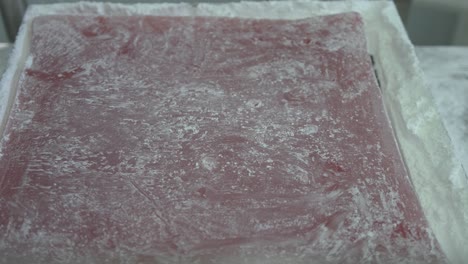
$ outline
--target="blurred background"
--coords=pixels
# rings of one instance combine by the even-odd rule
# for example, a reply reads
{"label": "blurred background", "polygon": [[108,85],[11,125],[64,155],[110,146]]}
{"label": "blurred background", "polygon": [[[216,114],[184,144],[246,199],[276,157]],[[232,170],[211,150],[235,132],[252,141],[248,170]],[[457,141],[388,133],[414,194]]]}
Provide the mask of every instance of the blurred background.
{"label": "blurred background", "polygon": [[[411,39],[415,45],[447,45],[468,46],[468,0],[394,0],[397,6],[408,33]],[[0,42],[13,42],[24,12],[28,5],[32,4],[62,2],[77,2],[77,0],[0,0]],[[181,0],[114,0],[109,2],[132,3],[137,2],[181,2]],[[230,2],[227,0],[189,0],[183,2]]]}

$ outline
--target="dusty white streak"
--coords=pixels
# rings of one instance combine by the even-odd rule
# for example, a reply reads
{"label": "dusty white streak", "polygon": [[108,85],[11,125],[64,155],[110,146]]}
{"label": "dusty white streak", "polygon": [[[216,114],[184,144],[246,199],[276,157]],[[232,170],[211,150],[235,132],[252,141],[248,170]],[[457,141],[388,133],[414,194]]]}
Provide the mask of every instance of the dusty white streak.
{"label": "dusty white streak", "polygon": [[[29,52],[31,29],[30,24],[26,18],[19,30],[18,36],[10,56],[8,64],[0,82],[0,135],[3,135],[4,126],[6,125],[7,117],[16,93],[16,86],[25,63]],[[0,149],[0,151],[0,157],[2,154]]]}

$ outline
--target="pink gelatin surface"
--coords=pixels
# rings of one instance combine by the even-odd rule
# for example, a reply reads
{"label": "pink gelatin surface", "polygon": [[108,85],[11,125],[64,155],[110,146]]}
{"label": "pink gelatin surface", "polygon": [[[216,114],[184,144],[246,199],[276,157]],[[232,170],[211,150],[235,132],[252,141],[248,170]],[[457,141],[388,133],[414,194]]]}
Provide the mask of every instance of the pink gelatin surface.
{"label": "pink gelatin surface", "polygon": [[32,65],[23,71],[1,145],[0,172],[0,262],[33,260],[38,263],[438,263],[447,261],[430,230],[411,184],[386,115],[367,49],[363,23],[358,14],[348,13],[300,20],[255,20],[196,17],[136,17],[48,16],[36,18],[33,23],[31,46]]}

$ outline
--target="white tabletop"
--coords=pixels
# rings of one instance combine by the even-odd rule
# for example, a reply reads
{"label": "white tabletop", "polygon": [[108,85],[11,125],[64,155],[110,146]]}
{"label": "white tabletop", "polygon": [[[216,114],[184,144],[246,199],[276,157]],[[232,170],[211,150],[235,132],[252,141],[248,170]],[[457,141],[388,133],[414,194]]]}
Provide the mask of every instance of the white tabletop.
{"label": "white tabletop", "polygon": [[437,105],[445,126],[455,147],[455,151],[467,172],[468,168],[468,47],[417,47],[416,52],[430,89]]}

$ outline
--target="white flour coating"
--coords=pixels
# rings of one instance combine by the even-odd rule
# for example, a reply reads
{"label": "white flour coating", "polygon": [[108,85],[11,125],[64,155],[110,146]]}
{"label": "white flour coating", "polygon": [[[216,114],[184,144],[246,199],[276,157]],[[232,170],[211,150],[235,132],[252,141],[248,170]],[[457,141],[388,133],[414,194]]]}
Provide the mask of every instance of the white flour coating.
{"label": "white flour coating", "polygon": [[[136,14],[159,15],[196,15],[263,18],[293,19],[349,11],[358,11],[363,17],[365,22],[370,51],[375,57],[382,86],[385,102],[416,190],[432,228],[442,246],[452,263],[463,263],[468,257],[468,251],[464,250],[468,242],[468,186],[466,176],[455,156],[449,139],[437,112],[432,98],[424,86],[423,76],[409,40],[400,21],[393,3],[386,1],[361,2],[351,1],[327,3],[291,1],[293,2],[246,2],[226,4],[200,4],[196,7],[188,4],[139,4],[130,6],[115,4],[60,4],[44,6],[32,6],[28,11],[16,42],[7,71],[0,84],[0,113],[2,124],[12,95],[12,89],[26,61],[29,39],[31,18],[48,14],[81,14],[86,13],[108,15],[129,15]],[[201,161],[202,166],[209,168],[216,165],[208,158]],[[312,133],[316,128],[307,128],[305,133]]]}
{"label": "white flour coating", "polygon": [[455,150],[466,171],[468,167],[468,94],[468,47],[417,47],[416,52],[421,62],[421,66],[428,81],[428,87],[430,87],[435,100],[438,106],[449,134],[453,141]]}

